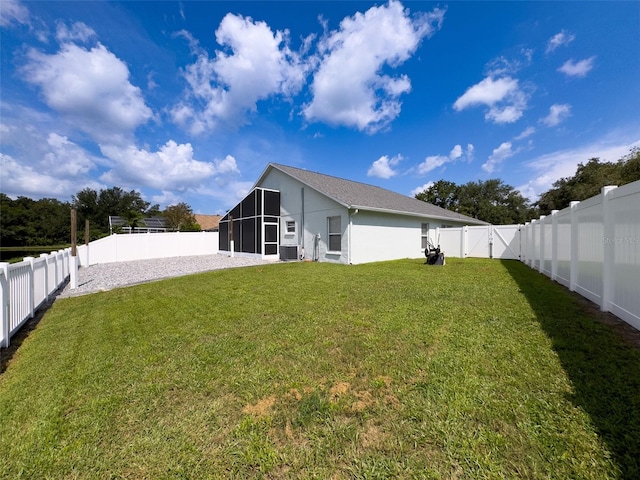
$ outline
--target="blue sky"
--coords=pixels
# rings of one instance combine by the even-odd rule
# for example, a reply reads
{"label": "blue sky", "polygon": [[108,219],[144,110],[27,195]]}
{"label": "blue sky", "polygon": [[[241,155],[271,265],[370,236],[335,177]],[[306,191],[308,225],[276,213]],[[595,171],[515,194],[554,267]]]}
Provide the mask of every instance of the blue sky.
{"label": "blue sky", "polygon": [[184,200],[198,213],[224,213],[245,195],[270,161],[368,183],[411,196],[440,178],[458,183],[499,177],[534,201],[559,178],[574,175],[577,164],[595,157],[614,162],[640,143],[640,2],[239,2],[28,2],[1,0],[0,191],[11,196],[52,197],[67,201],[81,189],[119,187],[140,191],[146,200],[164,207]]}

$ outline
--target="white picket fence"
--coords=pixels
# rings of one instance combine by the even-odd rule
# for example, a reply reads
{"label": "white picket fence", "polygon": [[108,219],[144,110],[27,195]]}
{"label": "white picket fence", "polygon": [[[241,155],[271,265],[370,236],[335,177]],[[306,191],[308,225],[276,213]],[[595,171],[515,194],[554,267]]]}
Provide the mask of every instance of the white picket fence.
{"label": "white picket fence", "polygon": [[443,251],[450,257],[473,257],[519,259],[529,266],[599,305],[602,311],[608,311],[640,330],[640,181],[618,187],[608,186],[603,188],[600,194],[581,202],[572,202],[571,206],[523,225],[465,227],[438,229],[436,233]]}
{"label": "white picket fence", "polygon": [[41,254],[38,258],[26,257],[22,262],[11,264],[4,262],[0,262],[0,297],[1,301],[0,316],[0,347],[9,347],[10,339],[27,320],[34,317],[35,313],[70,276],[70,264],[71,248],[46,254]]}

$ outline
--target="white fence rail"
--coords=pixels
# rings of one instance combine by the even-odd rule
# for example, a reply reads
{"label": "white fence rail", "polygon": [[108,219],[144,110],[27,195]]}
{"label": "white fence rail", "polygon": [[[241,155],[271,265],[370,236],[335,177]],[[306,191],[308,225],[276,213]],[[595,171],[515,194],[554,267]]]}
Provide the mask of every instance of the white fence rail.
{"label": "white fence rail", "polygon": [[0,263],[0,297],[1,301],[0,316],[0,347],[8,347],[12,336],[29,318],[33,318],[34,314],[65,281],[70,275],[69,261],[72,249],[66,249],[48,254],[42,254],[39,258],[27,257],[21,262],[12,264],[4,262]]}
{"label": "white fence rail", "polygon": [[450,257],[519,258],[527,265],[599,305],[602,311],[608,311],[640,330],[640,181],[619,187],[605,186],[599,195],[580,202],[572,202],[571,206],[523,225],[470,227],[439,229],[436,233],[439,237],[442,250]]}

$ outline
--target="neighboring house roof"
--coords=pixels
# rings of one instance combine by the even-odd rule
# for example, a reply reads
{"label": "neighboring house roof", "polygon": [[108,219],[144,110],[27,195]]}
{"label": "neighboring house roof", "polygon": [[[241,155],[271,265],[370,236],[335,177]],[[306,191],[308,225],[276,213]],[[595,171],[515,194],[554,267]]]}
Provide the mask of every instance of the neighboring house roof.
{"label": "neighboring house roof", "polygon": [[200,225],[201,230],[206,231],[217,230],[219,226],[219,222],[222,217],[219,215],[214,215],[194,214],[195,219],[196,223]]}
{"label": "neighboring house roof", "polygon": [[256,183],[257,187],[271,169],[276,169],[290,176],[350,209],[358,209],[441,219],[480,225],[488,224],[486,222],[442,208],[426,202],[379,187],[279,164],[270,163]]}

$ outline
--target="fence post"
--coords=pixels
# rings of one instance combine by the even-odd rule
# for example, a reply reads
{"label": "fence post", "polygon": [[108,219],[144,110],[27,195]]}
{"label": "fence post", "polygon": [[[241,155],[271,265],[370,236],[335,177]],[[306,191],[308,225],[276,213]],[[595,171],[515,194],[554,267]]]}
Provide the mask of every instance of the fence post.
{"label": "fence post", "polygon": [[468,227],[464,226],[461,230],[461,241],[460,243],[461,247],[460,258],[466,258],[467,254],[466,249]]}
{"label": "fence post", "polygon": [[48,283],[49,279],[48,278],[49,274],[48,269],[49,271],[48,258],[48,254],[44,253],[40,255],[40,259],[44,259],[44,285],[45,297],[45,301],[49,301],[49,287]]}
{"label": "fence post", "polygon": [[8,272],[9,262],[0,262],[0,325],[2,340],[0,347],[8,348],[10,344],[9,331],[10,316],[9,305],[10,296],[9,291]]}
{"label": "fence post", "polygon": [[551,278],[551,279],[555,281],[557,276],[558,246],[558,233],[557,214],[559,210],[551,210],[552,220],[552,240],[551,244],[552,252]]}
{"label": "fence post", "polygon": [[520,233],[520,241],[524,240],[524,247],[522,250],[524,253],[522,259],[526,265],[531,266],[531,255],[529,252],[529,231],[531,228],[531,222],[525,222]]}
{"label": "fence post", "polygon": [[543,215],[539,219],[540,228],[539,241],[539,259],[538,270],[540,273],[544,273],[544,257],[545,253],[544,244],[544,229],[545,223],[543,220],[547,217]]}
{"label": "fence post", "polygon": [[578,223],[576,213],[576,208],[579,203],[578,201],[572,201],[570,204],[571,239],[570,240],[571,249],[570,272],[570,283],[569,287],[570,291],[575,291],[577,280],[578,254],[578,248],[579,244],[578,239]]}
{"label": "fence post", "polygon": [[609,311],[609,305],[613,291],[613,274],[615,258],[615,247],[616,243],[615,232],[615,224],[610,211],[609,200],[609,193],[618,187],[616,186],[603,186],[602,191],[603,230],[604,239],[603,237],[603,288],[601,300],[601,311]]}
{"label": "fence post", "polygon": [[35,301],[35,287],[34,264],[34,257],[24,257],[24,261],[27,261],[29,264],[29,283],[28,287],[29,291],[28,293],[29,299],[29,318],[33,318],[35,311],[34,305]]}

